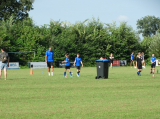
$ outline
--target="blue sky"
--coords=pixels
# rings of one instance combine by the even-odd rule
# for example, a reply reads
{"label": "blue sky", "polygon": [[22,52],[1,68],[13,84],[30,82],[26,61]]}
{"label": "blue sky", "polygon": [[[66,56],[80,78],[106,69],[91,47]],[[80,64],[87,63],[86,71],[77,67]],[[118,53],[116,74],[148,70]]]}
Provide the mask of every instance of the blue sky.
{"label": "blue sky", "polygon": [[58,21],[58,20],[62,21],[66,21],[74,24],[75,23],[79,21],[83,21],[87,19],[92,19],[92,17],[97,18],[99,18],[101,22],[107,23],[111,23],[115,20],[118,26],[121,21],[127,21],[127,24],[133,27],[134,30],[136,30],[136,21],[141,18],[145,16],[150,15],[158,17],[160,17],[160,0],[35,0],[35,1],[33,5],[34,10],[29,11],[29,16],[34,20],[35,24],[41,26],[39,25],[49,24],[51,19],[55,20],[53,21]]}

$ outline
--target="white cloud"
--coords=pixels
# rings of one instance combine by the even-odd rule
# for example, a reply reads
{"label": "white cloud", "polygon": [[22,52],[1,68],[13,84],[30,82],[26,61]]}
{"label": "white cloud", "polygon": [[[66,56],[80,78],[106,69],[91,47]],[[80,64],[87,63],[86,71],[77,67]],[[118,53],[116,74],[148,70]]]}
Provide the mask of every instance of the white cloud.
{"label": "white cloud", "polygon": [[129,19],[127,16],[121,15],[118,17],[118,21],[128,21]]}

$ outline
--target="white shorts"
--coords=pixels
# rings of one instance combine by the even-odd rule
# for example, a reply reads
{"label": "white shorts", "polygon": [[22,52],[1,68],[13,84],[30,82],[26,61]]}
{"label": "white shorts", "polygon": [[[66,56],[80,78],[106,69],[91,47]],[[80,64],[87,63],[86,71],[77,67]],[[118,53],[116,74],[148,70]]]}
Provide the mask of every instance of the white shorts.
{"label": "white shorts", "polygon": [[142,62],[143,63],[145,63],[144,59]]}

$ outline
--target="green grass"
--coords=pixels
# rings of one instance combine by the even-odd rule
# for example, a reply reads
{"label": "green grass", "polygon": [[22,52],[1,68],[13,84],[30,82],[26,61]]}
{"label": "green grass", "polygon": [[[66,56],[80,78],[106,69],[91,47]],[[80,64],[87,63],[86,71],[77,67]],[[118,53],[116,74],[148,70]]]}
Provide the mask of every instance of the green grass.
{"label": "green grass", "polygon": [[[54,77],[49,77],[47,73],[47,69],[37,69],[33,70],[34,75],[30,75],[30,69],[8,70],[8,78],[5,82],[3,75],[0,81],[0,118],[3,119],[44,119],[85,119],[93,119],[91,118],[100,119],[134,119],[132,118],[141,119],[160,119],[160,74],[155,73],[155,77],[154,79],[150,73],[150,66],[144,69],[141,76],[136,76],[137,69],[132,68],[128,67],[114,67],[113,69],[109,69],[109,79],[95,79],[96,73],[96,67],[91,68],[82,68],[81,73],[79,78],[76,77],[76,69],[72,68],[73,73],[74,77],[69,77],[69,73],[67,71],[68,77],[64,79],[63,75],[64,69],[62,68],[54,68]],[[155,68],[160,70],[160,66]],[[43,74],[40,73],[43,71]]]}

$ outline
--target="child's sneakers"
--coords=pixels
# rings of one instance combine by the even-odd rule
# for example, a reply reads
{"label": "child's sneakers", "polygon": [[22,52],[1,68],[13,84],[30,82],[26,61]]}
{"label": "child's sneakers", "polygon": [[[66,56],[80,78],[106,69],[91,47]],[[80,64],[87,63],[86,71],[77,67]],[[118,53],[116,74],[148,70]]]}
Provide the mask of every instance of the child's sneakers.
{"label": "child's sneakers", "polygon": [[140,72],[138,70],[137,75],[140,76],[141,76]]}
{"label": "child's sneakers", "polygon": [[51,72],[51,76],[53,76],[53,72]]}
{"label": "child's sneakers", "polygon": [[70,73],[70,77],[73,77],[73,74],[72,76],[73,72],[71,70]]}

